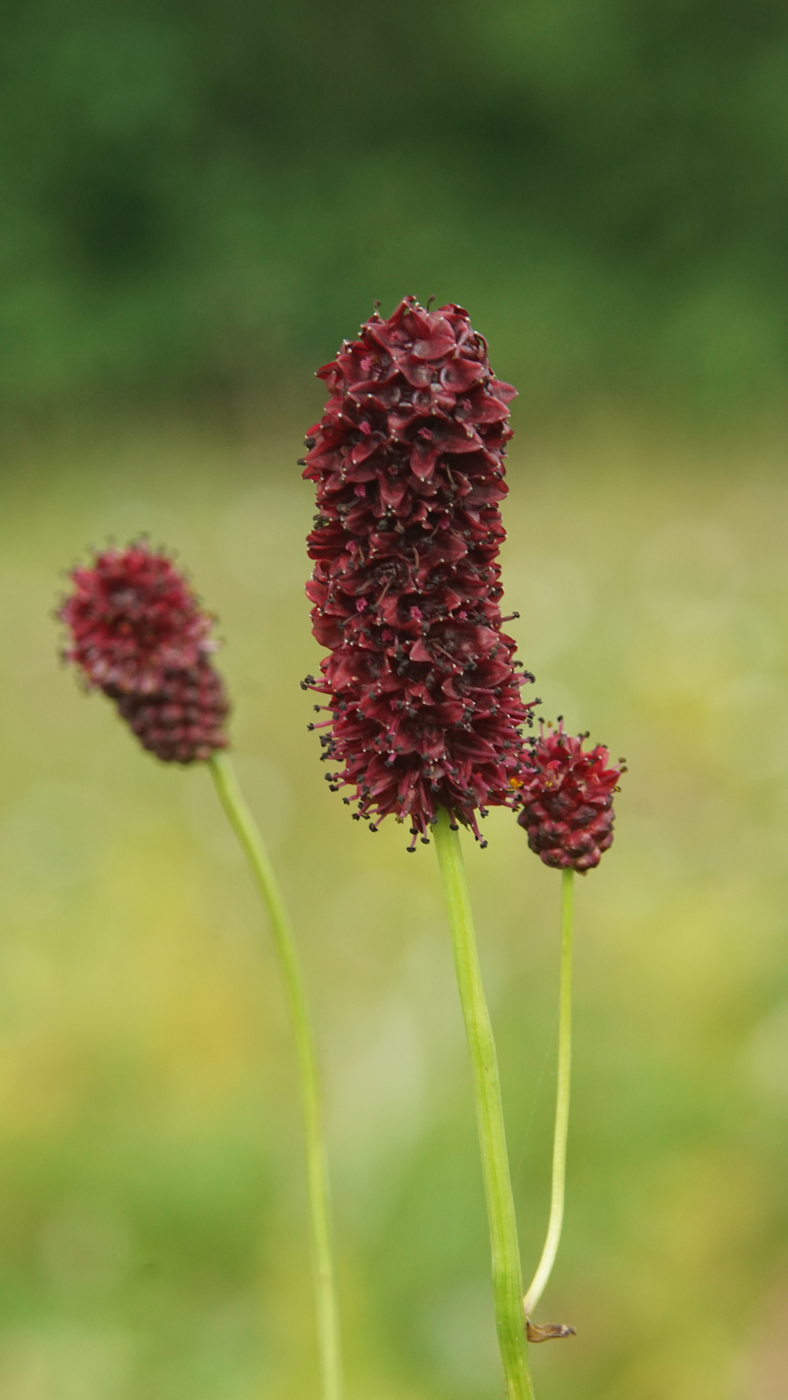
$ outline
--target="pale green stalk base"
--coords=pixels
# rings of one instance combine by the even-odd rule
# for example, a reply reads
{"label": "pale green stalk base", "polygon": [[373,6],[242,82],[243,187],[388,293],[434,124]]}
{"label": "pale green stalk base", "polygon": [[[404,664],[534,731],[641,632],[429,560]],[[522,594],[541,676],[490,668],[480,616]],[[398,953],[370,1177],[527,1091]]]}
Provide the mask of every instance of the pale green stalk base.
{"label": "pale green stalk base", "polygon": [[508,1400],[534,1400],[528,1363],[522,1306],[522,1278],[514,1207],[506,1144],[496,1051],[483,987],[458,832],[452,828],[447,810],[442,809],[433,828],[454,948],[456,971],[472,1065],[478,1129],[491,1244],[493,1286],[496,1326]]}
{"label": "pale green stalk base", "polygon": [[554,1265],[562,1230],[565,1194],[565,1179],[571,1075],[573,923],[574,887],[574,871],[566,868],[562,873],[562,933],[560,985],[558,1072],[552,1172],[551,1206],[547,1233],[540,1261],[532,1282],[524,1298],[524,1314],[528,1319],[544,1291]]}
{"label": "pale green stalk base", "polygon": [[324,1400],[341,1400],[343,1389],[338,1300],[332,1242],[330,1200],[327,1160],[323,1136],[316,1054],[307,1003],[297,955],[279,884],[256,824],[242,794],[228,756],[217,752],[208,761],[221,803],[247,857],[267,911],[282,972],[295,1037],[300,1077],[305,1129],[309,1201],[310,1206],[317,1310],[318,1338]]}

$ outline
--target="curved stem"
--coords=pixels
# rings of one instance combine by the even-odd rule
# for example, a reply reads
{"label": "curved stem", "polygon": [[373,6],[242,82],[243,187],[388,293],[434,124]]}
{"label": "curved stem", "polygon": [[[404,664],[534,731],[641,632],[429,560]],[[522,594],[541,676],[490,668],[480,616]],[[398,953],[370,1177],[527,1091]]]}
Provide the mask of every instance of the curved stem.
{"label": "curved stem", "polygon": [[496,1051],[484,992],[459,838],[446,810],[441,810],[433,827],[453,943],[456,971],[472,1066],[478,1129],[490,1235],[496,1326],[508,1400],[533,1400],[522,1309],[522,1278],[514,1207],[507,1152]]}
{"label": "curved stem", "polygon": [[532,1282],[524,1298],[524,1315],[528,1318],[541,1297],[550,1276],[556,1256],[562,1231],[565,1194],[565,1179],[571,1075],[573,923],[574,885],[574,871],[570,868],[562,871],[562,932],[560,989],[558,1072],[552,1174],[551,1206],[547,1233],[540,1261]]}
{"label": "curved stem", "polygon": [[216,752],[208,763],[223,808],[245,853],[267,911],[282,973],[296,1043],[305,1129],[309,1202],[310,1209],[323,1400],[341,1400],[343,1389],[338,1300],[333,1254],[328,1166],[324,1141],[315,1045],[299,962],[281,891],[258,828],[242,794],[228,755]]}

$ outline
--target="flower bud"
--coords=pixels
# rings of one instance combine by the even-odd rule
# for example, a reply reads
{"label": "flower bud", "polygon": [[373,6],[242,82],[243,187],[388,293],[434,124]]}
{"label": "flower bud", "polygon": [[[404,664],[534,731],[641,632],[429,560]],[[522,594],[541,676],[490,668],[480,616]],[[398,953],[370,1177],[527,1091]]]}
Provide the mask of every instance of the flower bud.
{"label": "flower bud", "polygon": [[626,769],[622,764],[607,766],[610,752],[601,744],[585,753],[582,742],[589,735],[571,736],[564,731],[562,718],[555,725],[540,723],[540,735],[529,740],[529,752],[524,773],[514,783],[519,787],[522,806],[517,822],[527,831],[529,846],[548,866],[585,873],[599,863],[602,854],[613,842],[613,795],[618,789],[619,778]]}

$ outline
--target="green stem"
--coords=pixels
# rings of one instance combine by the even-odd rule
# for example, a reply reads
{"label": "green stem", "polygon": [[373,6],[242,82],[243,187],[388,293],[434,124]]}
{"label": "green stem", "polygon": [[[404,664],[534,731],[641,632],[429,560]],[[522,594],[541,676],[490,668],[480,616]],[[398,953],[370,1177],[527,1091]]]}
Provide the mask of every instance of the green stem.
{"label": "green stem", "polygon": [[268,915],[280,964],[296,1042],[305,1129],[309,1201],[311,1218],[319,1348],[324,1400],[341,1400],[343,1389],[338,1300],[333,1253],[328,1169],[323,1134],[316,1052],[299,962],[281,891],[258,828],[242,794],[229,758],[217,751],[208,762],[222,806],[248,860]]}
{"label": "green stem", "polygon": [[433,829],[453,943],[457,977],[472,1066],[478,1129],[490,1235],[496,1327],[505,1380],[507,1400],[534,1400],[528,1364],[522,1305],[522,1280],[515,1214],[507,1152],[496,1051],[478,958],[471,910],[458,833],[445,809],[441,809]]}
{"label": "green stem", "polygon": [[562,937],[560,983],[558,1073],[552,1175],[551,1206],[547,1233],[539,1265],[524,1300],[525,1313],[528,1318],[542,1295],[551,1273],[561,1237],[564,1210],[566,1161],[570,1092],[572,1037],[572,985],[574,874],[572,868],[562,871]]}

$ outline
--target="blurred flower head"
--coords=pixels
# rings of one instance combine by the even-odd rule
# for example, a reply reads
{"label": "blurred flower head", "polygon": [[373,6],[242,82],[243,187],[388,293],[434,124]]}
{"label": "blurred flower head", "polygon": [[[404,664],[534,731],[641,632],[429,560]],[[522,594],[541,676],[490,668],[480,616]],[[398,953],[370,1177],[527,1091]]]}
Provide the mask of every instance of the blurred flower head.
{"label": "blurred flower head", "polygon": [[63,601],[56,614],[69,630],[69,642],[64,651],[65,660],[75,663],[89,687],[101,689],[114,703],[144,747],[166,761],[193,762],[227,745],[224,724],[229,708],[221,678],[208,660],[217,643],[209,639],[213,619],[201,607],[187,580],[164,552],[154,552],[144,540],[134,542],[125,549],[110,548],[95,554],[92,564],[71,570],[73,590]]}
{"label": "blurred flower head", "polygon": [[596,866],[613,841],[613,795],[618,789],[619,778],[626,770],[622,763],[608,766],[609,751],[601,744],[586,752],[582,743],[589,735],[572,736],[564,732],[563,719],[556,725],[540,723],[540,734],[529,739],[529,751],[524,773],[513,780],[523,803],[517,821],[527,831],[529,846],[548,866],[585,873]]}
{"label": "blurred flower head", "polygon": [[461,307],[450,304],[431,314],[408,296],[386,321],[377,312],[319,373],[331,392],[320,422],[308,432],[304,476],[316,483],[318,513],[307,546],[316,568],[308,585],[314,635],[331,653],[321,664],[322,678],[304,683],[328,699],[324,758],[339,765],[327,778],[334,789],[348,784],[372,830],[386,814],[411,822],[412,847],[442,806],[479,835],[475,811],[489,805],[513,805],[511,781],[523,762],[521,726],[531,718],[519,688],[534,677],[516,672],[514,641],[501,630],[499,548],[505,536],[498,503],[506,493],[503,461],[512,388],[493,377],[485,344]]}
{"label": "blurred flower head", "polygon": [[153,551],[143,539],[122,550],[112,548],[96,553],[91,566],[77,566],[70,572],[74,591],[64,600],[57,614],[69,629],[71,641],[65,652],[66,659],[78,665],[90,686],[114,685],[120,691],[142,694],[157,691],[167,670],[191,667],[216,647],[208,638],[213,620],[200,606],[186,579],[165,553]]}

